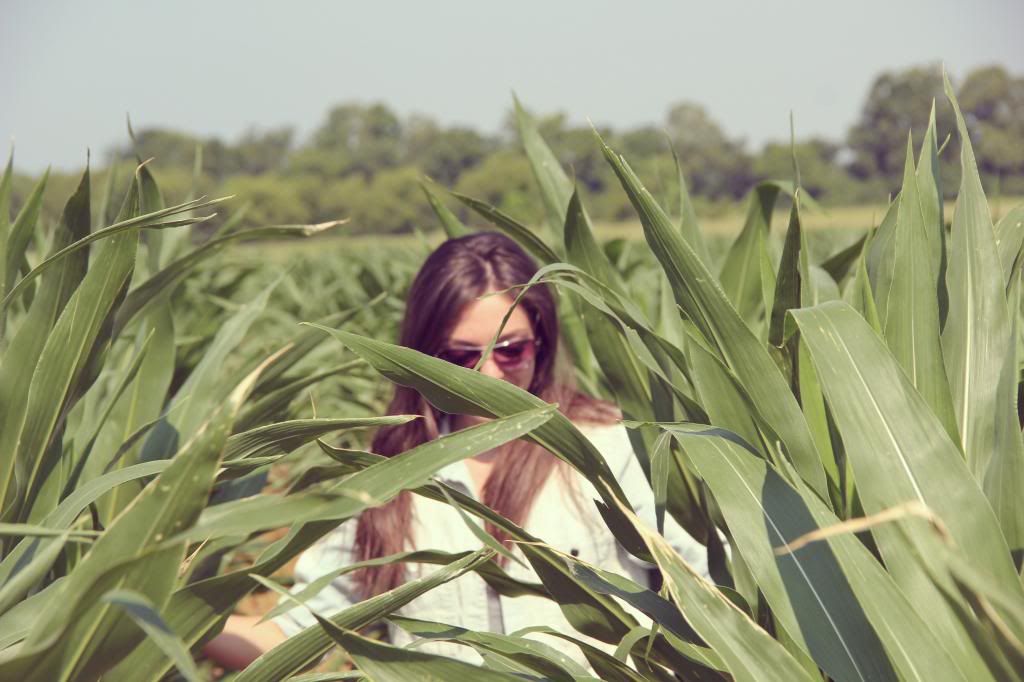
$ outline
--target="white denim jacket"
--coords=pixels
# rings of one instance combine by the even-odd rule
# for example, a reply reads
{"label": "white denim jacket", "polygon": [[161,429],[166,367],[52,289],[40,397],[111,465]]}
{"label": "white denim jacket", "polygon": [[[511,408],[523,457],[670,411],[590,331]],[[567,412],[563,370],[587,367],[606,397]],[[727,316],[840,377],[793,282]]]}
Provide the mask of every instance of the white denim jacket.
{"label": "white denim jacket", "polygon": [[[568,490],[566,476],[552,474],[537,497],[523,528],[556,549],[576,555],[583,561],[647,585],[647,565],[628,554],[609,531],[591,500],[598,497],[590,483],[573,470],[578,493]],[[512,633],[530,626],[545,625],[611,652],[614,648],[574,631],[555,602],[537,596],[502,597],[489,588],[479,576],[470,572],[415,599],[396,613],[407,617],[440,622],[473,630]],[[641,520],[655,528],[654,495],[637,461],[624,426],[576,425],[603,455]],[[482,545],[452,506],[416,495],[413,499],[413,549],[432,549],[452,553],[478,549]],[[299,591],[324,574],[357,561],[354,551],[356,521],[348,520],[304,552],[296,565],[294,591]],[[306,603],[320,614],[332,615],[358,601],[351,572],[336,579]],[[707,550],[666,514],[665,538],[700,574],[707,576]],[[472,648],[449,642],[432,642],[419,644],[418,649],[475,663],[482,661]],[[436,477],[473,497],[474,487],[464,460],[443,468]],[[290,637],[316,622],[307,609],[298,606],[273,620]],[[538,634],[527,635],[565,652],[586,667],[587,663],[577,647],[562,639]],[[526,561],[524,566],[510,562],[506,569],[512,578],[539,583],[539,578]],[[436,565],[406,564],[406,579],[413,580],[438,569]],[[402,647],[414,639],[400,628],[389,626],[391,642]],[[650,620],[629,608],[643,624]]]}

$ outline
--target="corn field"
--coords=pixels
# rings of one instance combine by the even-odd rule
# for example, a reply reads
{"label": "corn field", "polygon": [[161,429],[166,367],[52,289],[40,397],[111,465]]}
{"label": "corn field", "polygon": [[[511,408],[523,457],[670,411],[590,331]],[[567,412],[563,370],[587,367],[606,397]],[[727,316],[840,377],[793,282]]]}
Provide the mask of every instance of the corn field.
{"label": "corn field", "polygon": [[[317,238],[344,225],[245,227],[242,215],[232,215],[211,233],[203,224],[228,202],[198,198],[166,206],[149,163],[140,163],[122,200],[116,178],[94,192],[88,169],[55,227],[38,220],[45,176],[11,222],[9,161],[0,192],[0,680],[205,680],[195,658],[240,601],[256,589],[284,591],[274,574],[326,533],[405,490],[453,505],[506,531],[538,577],[531,589],[558,603],[575,632],[554,632],[543,622],[528,631],[501,635],[394,617],[392,622],[420,637],[455,641],[482,654],[482,666],[391,645],[360,633],[432,588],[473,570],[502,595],[525,589],[494,561],[495,543],[437,559],[437,571],[337,613],[317,613],[318,624],[272,649],[233,679],[243,682],[284,680],[730,680],[1024,680],[1024,444],[1019,407],[1024,351],[1020,326],[1024,205],[992,221],[963,118],[946,83],[956,115],[962,176],[953,216],[944,215],[938,168],[941,140],[933,114],[919,150],[909,141],[903,184],[881,221],[850,246],[813,261],[800,213],[815,207],[803,193],[796,161],[792,181],[764,183],[750,191],[744,228],[726,249],[708,248],[680,173],[667,201],[650,193],[625,160],[594,135],[643,224],[643,240],[599,243],[581,197],[525,111],[518,109],[520,136],[546,210],[546,223],[529,227],[480,200],[423,186],[447,236],[470,232],[446,202],[465,204],[484,228],[508,233],[542,265],[535,278],[558,292],[564,339],[583,389],[619,404],[656,501],[659,527],[668,514],[707,546],[713,582],[700,577],[633,508],[595,447],[557,410],[517,387],[386,342],[395,337],[404,291],[428,248],[398,258],[369,252],[276,271],[239,244]],[[624,549],[660,569],[660,588],[648,588],[564,554],[432,476],[444,466],[520,437],[534,440],[579,471],[598,491],[602,515]],[[388,459],[366,452],[368,429],[413,418],[384,416],[388,383],[413,386],[444,411],[494,418]],[[335,645],[352,659],[351,671],[307,673]],[[575,643],[589,667],[555,655],[544,638]],[[792,205],[778,250],[770,219],[780,201]],[[284,527],[287,534],[267,543],[264,532]]]}

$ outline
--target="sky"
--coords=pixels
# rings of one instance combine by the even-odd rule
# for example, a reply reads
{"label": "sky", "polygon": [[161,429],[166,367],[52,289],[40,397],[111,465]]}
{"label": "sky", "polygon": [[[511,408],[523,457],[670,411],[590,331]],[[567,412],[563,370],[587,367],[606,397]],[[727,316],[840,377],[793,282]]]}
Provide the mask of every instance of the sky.
{"label": "sky", "polygon": [[24,172],[81,167],[88,147],[96,156],[126,141],[125,113],[137,129],[160,126],[233,141],[246,131],[293,126],[300,142],[322,121],[332,104],[382,101],[401,115],[426,114],[445,124],[465,124],[486,132],[498,132],[514,91],[529,109],[540,112],[566,111],[572,119],[623,128],[661,122],[670,104],[685,100],[702,103],[729,135],[744,138],[753,149],[770,140],[788,138],[790,110],[794,113],[798,137],[818,135],[839,141],[856,118],[873,79],[882,71],[943,61],[955,80],[979,65],[1000,64],[1024,76],[1024,0],[898,0],[737,2],[558,0],[327,1],[155,0],[2,0],[3,19],[0,23],[0,140],[14,140],[16,168]]}

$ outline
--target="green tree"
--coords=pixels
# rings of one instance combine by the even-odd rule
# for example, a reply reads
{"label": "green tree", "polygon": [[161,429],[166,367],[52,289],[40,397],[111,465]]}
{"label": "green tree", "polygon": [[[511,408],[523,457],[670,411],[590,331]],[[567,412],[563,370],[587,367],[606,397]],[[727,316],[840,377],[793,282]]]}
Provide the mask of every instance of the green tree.
{"label": "green tree", "polygon": [[[915,142],[919,144],[927,126],[928,113],[935,101],[938,128],[940,140],[953,130],[952,112],[943,95],[941,68],[937,66],[918,66],[900,71],[883,73],[876,78],[869,91],[859,117],[847,135],[847,144],[854,157],[849,169],[859,178],[879,177],[891,191],[899,188],[903,172],[908,131],[913,131]],[[957,155],[947,148],[943,158],[947,163]]]}
{"label": "green tree", "polygon": [[347,104],[334,107],[329,111],[325,122],[315,131],[309,144],[291,158],[291,168],[296,171],[318,173],[329,176],[340,176],[357,172],[369,177],[378,171],[398,165],[402,154],[402,124],[396,114],[383,104],[378,103],[373,105]]}
{"label": "green tree", "polygon": [[1013,77],[1002,66],[991,66],[975,70],[968,74],[959,91],[959,98],[975,142],[975,149],[979,166],[983,173],[997,176],[1003,179],[1024,175],[1024,77]]}
{"label": "green tree", "polygon": [[461,126],[443,128],[430,118],[415,115],[405,122],[404,162],[416,165],[425,174],[442,184],[452,187],[463,172],[476,166],[497,148],[497,141],[470,128]]}
{"label": "green tree", "polygon": [[230,173],[259,174],[282,170],[290,150],[295,131],[289,126],[262,132],[251,130],[246,132],[236,144],[229,147],[227,151],[231,168],[226,170]]}
{"label": "green tree", "polygon": [[715,199],[741,196],[748,190],[752,180],[750,172],[750,159],[741,140],[729,138],[701,105],[688,102],[682,102],[672,106],[666,114],[666,129],[679,156],[682,168],[692,193]]}
{"label": "green tree", "polygon": [[[491,155],[481,164],[463,174],[456,186],[457,192],[488,202],[518,219],[527,222],[536,222],[543,219],[543,210],[540,204],[533,175],[525,155],[520,152],[509,149],[503,149]],[[482,220],[466,216],[478,225]]]}
{"label": "green tree", "polygon": [[[815,198],[838,204],[857,201],[860,183],[847,172],[838,161],[840,145],[821,138],[812,138],[795,145],[796,156],[800,166],[802,187]],[[754,160],[753,170],[758,180],[791,180],[793,176],[793,151],[789,143],[768,143]]]}

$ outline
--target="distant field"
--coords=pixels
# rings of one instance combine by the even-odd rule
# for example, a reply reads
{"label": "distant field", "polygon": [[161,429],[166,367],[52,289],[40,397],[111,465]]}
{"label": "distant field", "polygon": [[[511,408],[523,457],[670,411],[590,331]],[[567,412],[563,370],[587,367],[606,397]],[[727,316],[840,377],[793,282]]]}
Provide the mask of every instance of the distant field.
{"label": "distant field", "polygon": [[[296,253],[312,254],[325,251],[336,253],[338,249],[355,250],[378,247],[384,242],[390,247],[423,248],[422,236],[414,234],[384,235],[346,235],[344,225],[334,235],[308,240],[254,244],[242,247],[247,250],[256,250],[275,259],[286,259]],[[817,240],[841,246],[854,241],[862,231],[878,224],[885,212],[885,206],[880,204],[876,206],[866,205],[822,208],[818,210],[805,209],[801,214],[805,228],[819,236]],[[702,232],[713,241],[729,239],[741,230],[746,213],[739,209],[713,217],[698,217]],[[597,236],[601,241],[619,238],[626,239],[642,239],[642,228],[638,220],[609,223],[598,222],[595,226]],[[998,220],[1014,207],[1024,203],[1024,197],[1001,197],[990,201],[994,220]],[[774,212],[772,227],[774,234],[781,235],[787,225],[788,209]],[[424,238],[432,248],[445,238],[440,229],[425,233]],[[945,208],[946,221],[952,220],[954,202],[947,202]],[[472,224],[482,225],[482,219]]]}

